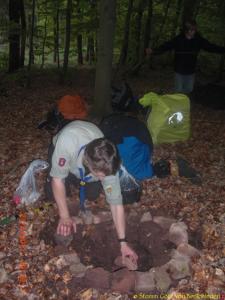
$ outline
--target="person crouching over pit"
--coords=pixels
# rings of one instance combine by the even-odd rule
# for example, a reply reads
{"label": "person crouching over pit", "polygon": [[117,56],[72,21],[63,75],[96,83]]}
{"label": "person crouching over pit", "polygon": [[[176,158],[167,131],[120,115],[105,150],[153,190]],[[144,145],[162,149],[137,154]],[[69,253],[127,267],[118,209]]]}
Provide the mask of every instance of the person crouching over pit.
{"label": "person crouching over pit", "polygon": [[[66,186],[69,179],[73,176],[80,180],[81,185],[80,192],[80,199],[81,209],[84,204],[85,199],[90,197],[97,198],[101,190],[102,185],[106,196],[106,200],[109,204],[116,229],[123,259],[127,256],[136,263],[138,257],[134,250],[127,244],[125,233],[125,215],[119,177],[120,159],[116,146],[110,141],[102,136],[104,135],[97,126],[90,122],[77,120],[70,123],[63,128],[53,139],[53,143],[50,147],[49,156],[51,167],[47,183],[51,189],[59,211],[59,220],[57,228],[57,233],[66,236],[70,235],[72,231],[76,232],[76,224],[74,220],[70,215],[66,200],[67,192]],[[85,189],[81,187],[85,185]]]}

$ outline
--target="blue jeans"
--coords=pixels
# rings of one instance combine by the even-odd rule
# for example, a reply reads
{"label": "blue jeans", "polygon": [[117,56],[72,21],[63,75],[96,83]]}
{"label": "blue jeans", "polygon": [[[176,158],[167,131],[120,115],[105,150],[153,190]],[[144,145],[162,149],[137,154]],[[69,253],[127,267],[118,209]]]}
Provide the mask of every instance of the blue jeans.
{"label": "blue jeans", "polygon": [[179,73],[175,73],[175,92],[178,93],[188,94],[193,91],[195,75],[193,74],[187,75],[183,75]]}

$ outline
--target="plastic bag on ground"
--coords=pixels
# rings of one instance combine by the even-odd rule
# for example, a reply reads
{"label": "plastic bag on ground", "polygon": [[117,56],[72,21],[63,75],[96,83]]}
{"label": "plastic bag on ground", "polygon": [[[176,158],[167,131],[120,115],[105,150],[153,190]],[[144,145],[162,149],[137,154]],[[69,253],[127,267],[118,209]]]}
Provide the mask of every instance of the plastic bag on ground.
{"label": "plastic bag on ground", "polygon": [[33,161],[32,161],[27,169],[23,175],[15,192],[14,195],[13,199],[16,204],[31,204],[35,202],[40,196],[40,194],[37,189],[36,184],[35,177],[35,173],[37,173],[40,171],[47,169],[49,165],[46,161],[38,159]]}
{"label": "plastic bag on ground", "polygon": [[137,180],[130,174],[127,172],[126,168],[122,165],[121,165],[119,173],[120,182],[122,197],[123,195],[123,204],[130,204],[136,202],[138,202],[140,199],[142,188],[141,183]]}

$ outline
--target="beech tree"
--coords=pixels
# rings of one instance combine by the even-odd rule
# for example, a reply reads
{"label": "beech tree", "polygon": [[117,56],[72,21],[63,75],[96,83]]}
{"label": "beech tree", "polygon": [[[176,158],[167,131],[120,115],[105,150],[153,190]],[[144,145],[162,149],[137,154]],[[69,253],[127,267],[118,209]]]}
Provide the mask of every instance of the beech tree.
{"label": "beech tree", "polygon": [[130,24],[131,16],[133,8],[133,0],[129,0],[128,4],[128,8],[125,21],[124,28],[124,34],[122,46],[120,55],[119,64],[120,65],[124,65],[126,62],[128,50],[129,39],[130,29]]}
{"label": "beech tree", "polygon": [[95,82],[94,103],[92,113],[99,116],[103,116],[106,114],[111,112],[111,81],[112,71],[113,51],[114,33],[115,29],[116,15],[116,0],[100,0],[100,17],[98,47],[97,59],[96,74]]}
{"label": "beech tree", "polygon": [[65,44],[64,53],[63,70],[63,77],[60,79],[63,81],[67,71],[69,58],[70,43],[71,25],[71,16],[72,4],[72,0],[67,0],[66,17],[66,29]]}
{"label": "beech tree", "polygon": [[20,66],[20,11],[21,13],[20,6],[20,1],[16,0],[9,0],[9,22],[10,20],[9,27],[9,58],[8,71],[11,72],[17,70]]}
{"label": "beech tree", "polygon": [[25,56],[26,40],[26,16],[25,12],[24,1],[22,0],[20,0],[20,4],[21,22],[21,40],[20,57],[20,67],[24,67]]}

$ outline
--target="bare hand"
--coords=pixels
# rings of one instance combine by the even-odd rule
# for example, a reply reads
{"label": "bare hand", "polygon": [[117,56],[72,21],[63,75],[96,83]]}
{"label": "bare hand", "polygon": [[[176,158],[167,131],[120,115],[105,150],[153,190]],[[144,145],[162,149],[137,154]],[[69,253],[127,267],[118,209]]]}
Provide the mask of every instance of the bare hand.
{"label": "bare hand", "polygon": [[130,260],[135,264],[137,264],[137,261],[138,257],[134,250],[130,248],[128,244],[126,243],[121,243],[121,248],[122,258],[123,264],[124,262],[125,257],[129,256]]}
{"label": "bare hand", "polygon": [[72,232],[72,231],[76,232],[76,223],[74,218],[73,217],[70,217],[66,218],[60,218],[57,229],[57,234],[62,234],[60,235],[66,236],[70,235]]}

